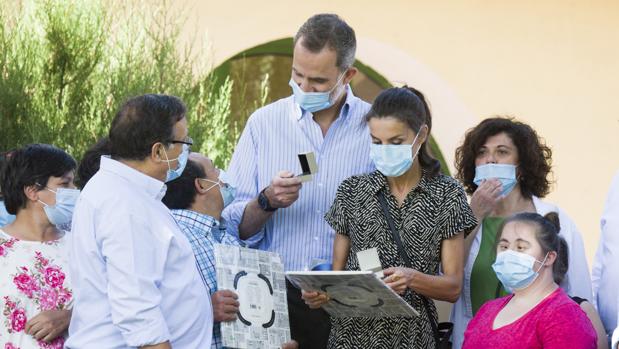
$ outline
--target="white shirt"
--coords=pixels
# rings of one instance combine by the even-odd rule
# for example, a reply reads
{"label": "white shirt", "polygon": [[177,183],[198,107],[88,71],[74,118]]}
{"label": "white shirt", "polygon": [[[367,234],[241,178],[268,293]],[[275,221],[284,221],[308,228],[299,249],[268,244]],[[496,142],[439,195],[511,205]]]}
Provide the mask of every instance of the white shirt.
{"label": "white shirt", "polygon": [[102,157],[100,170],[86,185],[80,196],[74,213],[72,229],[71,266],[75,303],[66,348],[89,348],[124,349],[170,341],[173,348],[210,348],[213,319],[209,295],[199,275],[190,244],[177,225],[170,212],[160,201],[167,187],[161,182],[108,157]]}
{"label": "white shirt", "polygon": [[[575,224],[565,212],[555,205],[543,201],[534,196],[532,198],[535,209],[537,213],[543,216],[550,212],[554,212],[558,213],[561,228],[559,233],[565,240],[568,246],[569,253],[568,260],[569,267],[561,286],[568,295],[573,296],[577,296],[588,300],[592,300],[592,293],[591,280],[583,242],[581,234]],[[464,279],[462,292],[458,300],[453,306],[451,316],[451,320],[454,324],[452,339],[454,349],[459,349],[463,345],[464,333],[468,324],[473,317],[470,287],[471,275],[474,263],[480,248],[482,233],[482,228],[480,227],[471,246],[470,252],[464,270]]]}
{"label": "white shirt", "polygon": [[607,199],[601,221],[601,236],[592,271],[592,278],[597,307],[604,326],[608,335],[612,337],[612,348],[616,348],[619,338],[619,331],[617,328],[619,316],[619,271],[617,271],[617,267],[619,260],[619,171],[614,178]]}

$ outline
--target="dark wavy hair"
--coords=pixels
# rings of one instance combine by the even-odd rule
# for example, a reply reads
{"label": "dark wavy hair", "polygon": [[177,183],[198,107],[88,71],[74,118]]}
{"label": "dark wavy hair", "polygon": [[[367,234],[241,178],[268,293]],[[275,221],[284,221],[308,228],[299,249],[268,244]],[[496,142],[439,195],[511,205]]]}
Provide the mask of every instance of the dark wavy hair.
{"label": "dark wavy hair", "polygon": [[529,198],[533,195],[542,198],[549,193],[551,181],[547,178],[551,172],[552,158],[552,151],[538,135],[532,127],[511,117],[492,117],[484,120],[475,127],[467,131],[462,145],[456,149],[455,158],[456,178],[460,180],[468,194],[474,193],[478,186],[473,182],[475,175],[475,161],[480,149],[484,145],[488,138],[503,132],[509,136],[517,149],[519,162],[517,169],[517,179],[523,196]]}
{"label": "dark wavy hair", "polygon": [[559,235],[560,229],[559,215],[555,212],[550,212],[544,216],[537,213],[523,212],[511,216],[504,221],[500,227],[497,237],[497,246],[504,228],[508,223],[515,222],[522,222],[530,224],[536,228],[535,232],[536,240],[540,245],[544,254],[553,251],[557,253],[557,257],[553,265],[553,280],[560,286],[564,280],[569,267],[569,251],[567,243],[563,237]]}
{"label": "dark wavy hair", "polygon": [[425,123],[428,128],[428,134],[426,140],[421,146],[418,156],[422,168],[425,169],[430,177],[436,176],[440,171],[440,163],[437,159],[433,157],[428,147],[428,143],[432,126],[432,119],[430,110],[423,94],[419,91],[412,87],[406,86],[386,89],[378,95],[371,107],[365,118],[366,122],[374,118],[392,117],[406,124],[417,134]]}

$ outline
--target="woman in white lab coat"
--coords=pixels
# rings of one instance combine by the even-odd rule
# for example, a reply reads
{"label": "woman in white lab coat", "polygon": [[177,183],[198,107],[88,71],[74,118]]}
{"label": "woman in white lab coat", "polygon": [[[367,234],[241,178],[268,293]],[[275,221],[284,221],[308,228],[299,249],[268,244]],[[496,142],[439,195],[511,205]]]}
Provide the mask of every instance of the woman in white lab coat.
{"label": "woman in white lab coat", "polygon": [[570,295],[592,300],[592,291],[590,277],[581,234],[574,223],[563,210],[553,204],[540,200],[550,192],[551,151],[529,125],[510,118],[497,117],[487,119],[468,131],[462,144],[456,151],[456,176],[462,183],[471,198],[470,205],[480,225],[465,238],[465,263],[463,289],[459,299],[453,307],[451,319],[454,323],[453,348],[461,348],[464,332],[468,323],[483,304],[487,301],[506,295],[491,266],[495,259],[496,231],[505,218],[520,212],[534,212],[544,215],[550,212],[558,212],[561,227],[560,234],[567,242],[569,249],[569,269],[565,279],[560,286]]}

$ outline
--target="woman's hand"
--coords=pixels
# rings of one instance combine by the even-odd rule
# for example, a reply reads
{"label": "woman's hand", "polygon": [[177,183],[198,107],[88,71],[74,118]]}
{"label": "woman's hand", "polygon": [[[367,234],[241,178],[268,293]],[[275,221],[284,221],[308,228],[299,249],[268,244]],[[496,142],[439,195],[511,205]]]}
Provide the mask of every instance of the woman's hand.
{"label": "woman's hand", "polygon": [[474,214],[480,223],[486,217],[495,209],[498,202],[501,198],[502,184],[498,179],[489,179],[483,181],[472,195],[470,205]]}
{"label": "woman's hand", "polygon": [[404,293],[411,283],[417,271],[413,269],[400,267],[391,267],[384,270],[382,274],[386,277],[383,280],[387,286],[388,286],[392,289],[397,293],[401,295]]}
{"label": "woman's hand", "polygon": [[305,302],[311,309],[315,309],[319,308],[330,300],[329,295],[323,292],[312,291],[308,291],[302,290],[302,298]]}
{"label": "woman's hand", "polygon": [[298,342],[294,341],[296,340],[291,340],[291,341],[283,343],[281,347],[281,349],[298,349]]}
{"label": "woman's hand", "polygon": [[33,337],[37,340],[41,340],[48,343],[64,333],[68,328],[72,314],[71,310],[49,310],[41,312],[28,321],[26,325],[25,332]]}

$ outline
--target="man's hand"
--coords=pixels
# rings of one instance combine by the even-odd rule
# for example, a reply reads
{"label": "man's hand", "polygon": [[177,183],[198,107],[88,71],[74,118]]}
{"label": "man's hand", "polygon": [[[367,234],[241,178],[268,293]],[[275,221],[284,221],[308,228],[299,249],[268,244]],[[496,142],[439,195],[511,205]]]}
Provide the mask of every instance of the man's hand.
{"label": "man's hand", "polygon": [[474,214],[480,223],[485,218],[496,208],[498,201],[502,199],[501,193],[502,189],[502,183],[497,179],[489,179],[483,181],[472,195],[470,205]]}
{"label": "man's hand", "polygon": [[64,333],[68,328],[72,314],[71,310],[49,310],[41,312],[31,319],[26,323],[25,332],[33,337],[37,340],[42,340],[48,343]]}
{"label": "man's hand", "polygon": [[271,206],[277,208],[284,208],[289,206],[297,200],[299,196],[299,192],[302,185],[301,179],[294,177],[294,174],[288,171],[281,171],[272,179],[271,183],[264,193],[268,199]]}
{"label": "man's hand", "polygon": [[215,322],[225,322],[232,321],[236,320],[237,316],[236,315],[239,309],[238,296],[233,291],[227,290],[221,290],[216,292],[212,296],[212,304]]}

